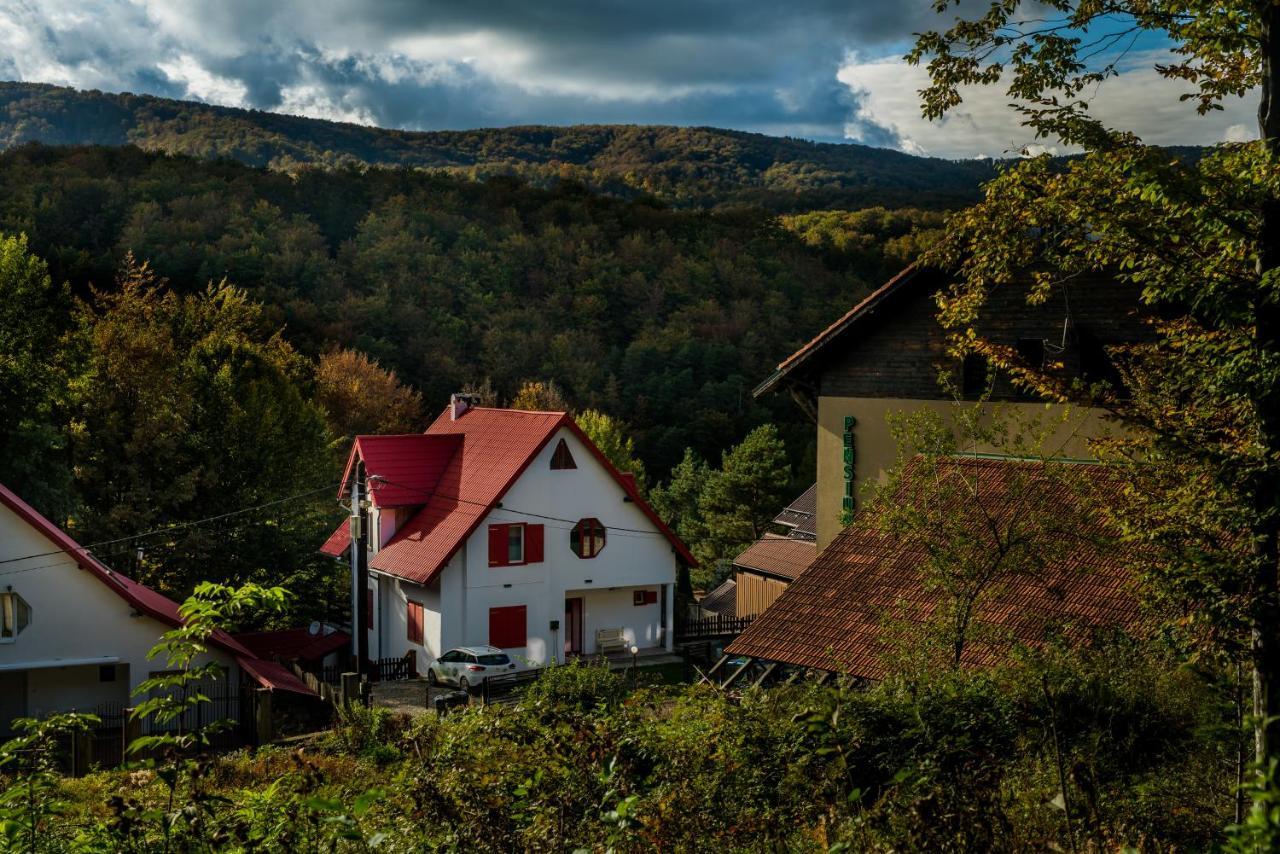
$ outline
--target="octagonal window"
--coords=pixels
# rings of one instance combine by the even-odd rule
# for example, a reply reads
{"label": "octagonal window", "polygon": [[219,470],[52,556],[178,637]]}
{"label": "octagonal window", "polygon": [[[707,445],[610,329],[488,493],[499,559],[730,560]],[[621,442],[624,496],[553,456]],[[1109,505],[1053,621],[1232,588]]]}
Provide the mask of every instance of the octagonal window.
{"label": "octagonal window", "polygon": [[580,558],[586,559],[595,557],[602,551],[606,543],[606,527],[596,518],[587,518],[579,521],[570,532],[570,545],[573,552]]}
{"label": "octagonal window", "polygon": [[20,633],[30,624],[31,614],[30,606],[17,593],[10,591],[0,592],[0,643],[7,642],[13,642]]}

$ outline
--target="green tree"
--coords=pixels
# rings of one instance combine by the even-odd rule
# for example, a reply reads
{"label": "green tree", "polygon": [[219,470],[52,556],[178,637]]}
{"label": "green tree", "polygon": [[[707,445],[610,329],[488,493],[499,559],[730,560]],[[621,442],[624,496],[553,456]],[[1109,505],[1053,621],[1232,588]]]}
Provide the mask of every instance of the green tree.
{"label": "green tree", "polygon": [[619,471],[632,474],[642,494],[647,488],[647,478],[644,464],[635,454],[634,442],[625,424],[619,420],[597,410],[586,410],[574,418],[582,430]]}
{"label": "green tree", "polygon": [[699,496],[698,507],[706,526],[706,536],[695,555],[700,561],[710,564],[730,558],[764,535],[773,519],[786,502],[791,472],[784,445],[774,424],[766,424],[755,429],[738,445],[724,453],[720,470],[710,473]]}
{"label": "green tree", "polygon": [[45,263],[29,250],[26,235],[0,236],[0,401],[0,480],[53,518],[65,518],[74,506],[66,454],[65,420],[69,389],[68,364],[71,351],[67,347],[71,301],[67,285],[54,285]]}
{"label": "green tree", "polygon": [[[1133,475],[1173,489],[1162,494],[1137,487],[1139,515],[1129,515],[1129,532],[1165,555],[1152,579],[1182,605],[1185,625],[1209,627],[1201,636],[1231,647],[1243,632],[1253,673],[1255,751],[1259,769],[1269,769],[1280,752],[1280,473],[1280,66],[1280,5],[1273,3],[1100,3],[1053,0],[1049,17],[1030,3],[992,2],[984,14],[920,37],[908,59],[927,63],[932,84],[922,92],[925,116],[939,117],[962,102],[961,86],[1001,84],[1033,133],[1083,147],[1086,155],[1061,168],[1040,157],[1017,165],[986,187],[984,202],[949,223],[948,237],[932,257],[960,273],[942,311],[962,346],[976,346],[1025,384],[1065,400],[1081,390],[1057,387],[1007,351],[984,342],[972,332],[988,294],[1031,278],[1028,299],[1046,299],[1060,283],[1080,274],[1109,274],[1165,319],[1154,325],[1154,341],[1121,354],[1130,396],[1099,394],[1102,401],[1137,430],[1121,452],[1145,462]],[[1180,159],[1144,145],[1131,133],[1106,126],[1088,111],[1091,94],[1117,71],[1117,52],[1100,60],[1097,48],[1137,37],[1152,32],[1171,41],[1172,59],[1155,70],[1190,87],[1187,97],[1201,113],[1220,109],[1224,98],[1259,93],[1259,143],[1221,147],[1198,160]]]}
{"label": "green tree", "polygon": [[[669,482],[656,486],[650,493],[650,501],[656,512],[677,534],[688,547],[696,553],[706,536],[706,527],[699,504],[700,495],[708,479],[709,467],[692,449],[686,449],[682,461],[672,470]],[[677,593],[690,599],[693,593],[692,572],[683,569],[678,578]],[[711,578],[706,567],[700,567],[699,583],[705,585]]]}
{"label": "green tree", "polygon": [[[144,552],[136,571],[167,591],[183,597],[200,580],[297,580],[294,574],[303,573],[311,583],[323,569],[311,553],[329,515],[322,490],[330,476],[331,452],[323,415],[302,393],[309,366],[281,337],[265,328],[262,309],[226,283],[194,295],[178,296],[145,265],[128,260],[114,292],[95,292],[93,305],[82,305],[77,318],[85,342],[85,374],[80,378],[73,449],[77,486],[85,506],[79,527],[88,541],[109,540],[172,526],[173,531],[130,544]],[[239,513],[248,507],[299,494],[304,497],[213,524],[185,527],[183,522]]]}

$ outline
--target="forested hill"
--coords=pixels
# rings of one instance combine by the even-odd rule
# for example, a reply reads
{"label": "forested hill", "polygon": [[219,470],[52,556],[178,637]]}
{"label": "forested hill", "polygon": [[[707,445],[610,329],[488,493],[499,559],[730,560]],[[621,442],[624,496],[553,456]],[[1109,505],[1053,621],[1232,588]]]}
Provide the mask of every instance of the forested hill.
{"label": "forested hill", "polygon": [[593,189],[625,197],[646,193],[680,206],[751,204],[779,211],[882,206],[953,207],[975,200],[979,183],[993,175],[992,161],[926,158],[855,144],[827,144],[720,129],[622,125],[588,125],[565,127],[519,127],[458,131],[408,132],[130,94],[114,94],[27,83],[0,83],[0,151],[32,141],[55,145],[136,145],[146,150],[202,157],[228,157],[249,165],[289,170],[308,164],[328,167],[356,164],[443,169],[474,177],[511,173],[541,187],[569,177]]}

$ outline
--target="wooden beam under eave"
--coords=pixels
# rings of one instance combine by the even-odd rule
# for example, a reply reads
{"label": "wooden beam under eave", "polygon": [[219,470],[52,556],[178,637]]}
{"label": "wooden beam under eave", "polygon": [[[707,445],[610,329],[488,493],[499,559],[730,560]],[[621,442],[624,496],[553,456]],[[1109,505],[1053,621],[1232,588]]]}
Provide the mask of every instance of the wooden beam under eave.
{"label": "wooden beam under eave", "polygon": [[755,662],[756,658],[747,658],[744,662],[733,674],[728,677],[722,685],[722,688],[727,689],[744,673],[751,664]]}

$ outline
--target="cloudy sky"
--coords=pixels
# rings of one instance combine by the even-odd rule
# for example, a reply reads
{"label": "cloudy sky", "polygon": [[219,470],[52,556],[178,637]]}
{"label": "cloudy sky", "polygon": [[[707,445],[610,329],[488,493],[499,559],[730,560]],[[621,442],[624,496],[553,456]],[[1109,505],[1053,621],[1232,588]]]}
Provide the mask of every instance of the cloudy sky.
{"label": "cloudy sky", "polygon": [[[900,60],[914,33],[946,24],[921,0],[477,0],[0,0],[0,78],[150,94],[408,129],[451,129],[541,123],[621,122],[719,126],[827,141],[851,141],[946,157],[1001,155],[1033,142],[996,88],[976,91],[942,123],[921,120],[917,93],[926,76]],[[1159,79],[1150,66],[1162,55],[1160,44],[1145,44],[1127,59],[1124,74],[1102,87],[1096,111],[1136,129],[1148,142],[1202,144],[1249,137],[1253,129],[1252,102],[1234,101],[1222,112],[1203,119],[1177,100],[1177,85]]]}

